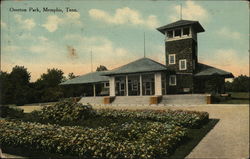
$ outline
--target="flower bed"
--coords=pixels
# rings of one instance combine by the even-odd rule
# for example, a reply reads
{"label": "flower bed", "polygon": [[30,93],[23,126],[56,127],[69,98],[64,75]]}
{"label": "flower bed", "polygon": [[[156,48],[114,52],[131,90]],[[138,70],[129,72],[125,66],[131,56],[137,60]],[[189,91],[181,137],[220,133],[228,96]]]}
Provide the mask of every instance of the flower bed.
{"label": "flower bed", "polygon": [[129,124],[119,125],[113,124],[109,127],[100,127],[96,129],[77,127],[71,127],[67,126],[63,127],[58,125],[45,125],[37,123],[33,123],[17,121],[12,121],[0,120],[0,141],[1,145],[5,145],[18,146],[31,149],[53,153],[65,154],[74,156],[78,156],[82,158],[156,158],[169,156],[181,142],[183,138],[187,136],[187,129],[174,125],[169,125],[158,122],[147,122],[143,123],[139,122],[134,122]]}
{"label": "flower bed", "polygon": [[[183,140],[188,136],[189,129],[198,128],[205,124],[209,118],[208,113],[204,112],[173,110],[125,110],[103,109],[94,110],[91,106],[79,104],[70,99],[58,103],[53,106],[46,106],[40,111],[36,111],[26,114],[24,118],[17,118],[17,120],[0,120],[0,145],[23,147],[30,150],[34,150],[65,155],[78,156],[82,158],[159,158],[166,157],[172,154],[178,145],[182,144]],[[74,125],[72,126],[64,126],[66,125]],[[24,121],[17,121],[20,119]]]}
{"label": "flower bed", "polygon": [[169,124],[173,124],[184,127],[191,128],[197,128],[208,122],[209,116],[210,115],[206,112],[189,111],[177,110],[134,110],[136,111],[128,110],[124,110],[104,109],[99,109],[98,111],[97,109],[97,114],[103,117],[116,118],[116,119],[120,118],[124,118],[141,119],[142,121],[147,120],[161,122]]}
{"label": "flower bed", "polygon": [[[206,112],[187,111],[179,110],[133,110],[135,111],[129,110],[101,109],[95,110],[90,106],[77,103],[70,99],[68,100],[62,101],[58,103],[53,106],[48,106],[44,107],[41,111],[35,111],[30,114],[31,117],[25,121],[32,121],[44,123],[51,123],[65,125],[65,123],[72,125],[76,125],[80,123],[84,123],[91,122],[91,120],[100,120],[103,122],[113,120],[114,122],[118,122],[122,120],[127,121],[139,120],[143,122],[145,120],[161,122],[171,124],[175,124],[179,126],[190,128],[198,128],[207,122],[209,118],[209,114]],[[109,123],[106,124],[109,125]]]}

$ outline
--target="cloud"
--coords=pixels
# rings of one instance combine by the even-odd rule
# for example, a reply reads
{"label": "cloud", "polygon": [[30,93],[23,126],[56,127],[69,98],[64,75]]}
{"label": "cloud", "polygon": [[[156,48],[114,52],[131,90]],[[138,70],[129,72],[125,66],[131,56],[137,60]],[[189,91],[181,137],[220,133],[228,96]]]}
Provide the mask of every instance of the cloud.
{"label": "cloud", "polygon": [[217,34],[226,38],[236,39],[240,39],[241,35],[239,32],[233,31],[226,27],[224,27],[222,28],[216,32]]}
{"label": "cloud", "polygon": [[7,28],[7,24],[5,22],[1,21],[1,28]]}
{"label": "cloud", "polygon": [[248,58],[243,58],[239,57],[240,53],[237,51],[233,49],[218,49],[211,53],[206,55],[210,55],[208,58],[207,56],[205,61],[204,59],[206,58],[199,60],[203,63],[217,67],[226,71],[231,72],[235,75],[237,76],[241,74],[249,75],[249,63]]}
{"label": "cloud", "polygon": [[[202,7],[203,6],[197,4],[196,2],[188,0],[182,8],[182,19],[188,20],[192,20],[207,21],[209,18],[209,14],[206,9]],[[176,21],[180,19],[180,7],[179,5],[175,5],[173,8],[174,12],[169,17],[171,21]]]}
{"label": "cloud", "polygon": [[23,19],[21,15],[17,14],[15,14],[14,17],[17,22],[21,25],[21,28],[25,29],[30,30],[36,26],[36,24],[33,19]]}
{"label": "cloud", "polygon": [[43,42],[49,41],[47,40],[49,39],[43,36],[39,36],[38,39]]}
{"label": "cloud", "polygon": [[13,45],[8,45],[3,47],[2,46],[2,51],[5,52],[10,53],[8,52],[13,52],[17,51],[21,49],[21,47]]}
{"label": "cloud", "polygon": [[62,23],[63,19],[62,19],[55,15],[51,15],[47,17],[47,22],[45,24],[41,25],[46,28],[49,32],[53,32],[57,30],[59,24]]}
{"label": "cloud", "polygon": [[53,32],[57,30],[60,24],[61,25],[67,24],[71,25],[75,25],[74,24],[78,25],[82,25],[82,22],[80,20],[80,14],[77,12],[68,12],[64,18],[61,18],[56,15],[51,15],[47,17],[47,19],[46,23],[42,25],[45,28],[50,32]]}
{"label": "cloud", "polygon": [[102,21],[106,22],[106,23],[119,25],[121,24],[138,25],[142,25],[146,26],[150,28],[154,28],[154,27],[158,26],[159,23],[156,16],[154,15],[149,15],[148,17],[144,18],[141,16],[140,12],[137,11],[129,8],[128,7],[124,7],[124,8],[117,8],[114,15],[110,15],[110,14],[102,10],[97,9],[93,9],[89,10],[89,15],[93,18]]}

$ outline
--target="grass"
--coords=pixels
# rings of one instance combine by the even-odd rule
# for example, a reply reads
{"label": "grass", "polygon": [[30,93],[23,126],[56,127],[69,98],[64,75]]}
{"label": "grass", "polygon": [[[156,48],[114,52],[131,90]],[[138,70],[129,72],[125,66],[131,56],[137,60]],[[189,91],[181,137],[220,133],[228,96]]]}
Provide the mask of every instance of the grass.
{"label": "grass", "polygon": [[249,92],[228,92],[231,94],[231,98],[236,99],[244,99],[248,100],[249,98],[249,94],[250,96]]}
{"label": "grass", "polygon": [[223,100],[222,100],[219,102],[217,103],[222,104],[249,104],[250,97],[249,94],[250,96],[249,92],[228,92],[228,94],[231,94],[231,98]]}

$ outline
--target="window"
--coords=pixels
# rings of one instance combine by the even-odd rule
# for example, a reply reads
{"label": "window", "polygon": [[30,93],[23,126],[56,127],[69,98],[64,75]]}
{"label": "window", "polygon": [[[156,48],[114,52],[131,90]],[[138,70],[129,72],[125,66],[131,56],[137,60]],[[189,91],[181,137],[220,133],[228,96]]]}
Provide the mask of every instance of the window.
{"label": "window", "polygon": [[170,54],[169,57],[169,64],[175,64],[175,54]]}
{"label": "window", "polygon": [[132,84],[132,89],[133,91],[137,91],[138,89],[138,83],[135,79]]}
{"label": "window", "polygon": [[187,66],[186,62],[187,64],[186,59],[182,59],[184,60],[180,60],[179,63],[179,69],[182,70],[186,70],[187,68],[186,64]]}
{"label": "window", "polygon": [[104,84],[104,88],[109,88],[109,82],[105,82]]}
{"label": "window", "polygon": [[181,29],[176,29],[175,32],[175,37],[181,37]]}
{"label": "window", "polygon": [[169,85],[172,86],[176,85],[176,75],[170,75],[169,80]]}
{"label": "window", "polygon": [[190,32],[189,27],[185,28],[183,28],[183,35],[189,36]]}
{"label": "window", "polygon": [[167,31],[167,37],[169,38],[173,38],[173,30],[169,31]]}

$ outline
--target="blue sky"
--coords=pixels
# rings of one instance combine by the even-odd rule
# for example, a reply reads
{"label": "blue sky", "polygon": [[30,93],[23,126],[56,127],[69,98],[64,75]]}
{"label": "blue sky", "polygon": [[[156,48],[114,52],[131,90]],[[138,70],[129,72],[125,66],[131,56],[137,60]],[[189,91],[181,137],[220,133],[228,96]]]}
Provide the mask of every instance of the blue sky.
{"label": "blue sky", "polygon": [[[93,66],[94,70],[99,65],[106,65],[108,69],[112,69],[137,59],[143,57],[143,35],[144,31],[146,35],[146,56],[162,63],[165,63],[164,35],[154,29],[180,19],[180,3],[182,3],[182,18],[188,20],[195,20],[199,21],[206,31],[198,35],[198,50],[199,62],[205,63],[231,72],[235,75],[245,74],[249,75],[249,47],[249,23],[248,2],[242,1],[138,1],[101,1],[97,0],[93,1],[77,1],[71,0],[69,1],[2,1],[1,6],[1,70],[9,72],[16,65],[21,65],[26,67],[31,73],[31,80],[34,81],[49,68],[58,68],[63,70],[66,75],[71,72],[77,75],[80,75],[91,71],[90,56],[91,49],[93,53]],[[59,8],[64,12],[42,12],[46,7],[52,9]],[[41,12],[29,12],[29,7],[38,8]],[[78,12],[66,12],[66,7],[76,9]],[[27,12],[15,11],[10,11],[16,9],[27,9]]]}

